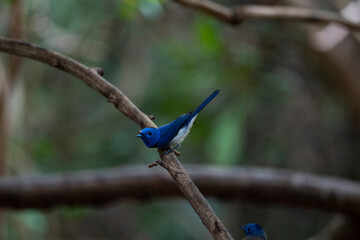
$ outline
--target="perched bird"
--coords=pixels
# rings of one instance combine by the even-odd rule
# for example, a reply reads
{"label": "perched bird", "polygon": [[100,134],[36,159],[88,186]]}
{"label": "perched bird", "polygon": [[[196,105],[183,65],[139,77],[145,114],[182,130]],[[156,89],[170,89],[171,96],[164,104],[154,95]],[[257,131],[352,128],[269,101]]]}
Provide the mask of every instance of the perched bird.
{"label": "perched bird", "polygon": [[244,232],[246,236],[243,240],[267,240],[267,236],[265,232],[262,227],[258,224],[253,223],[249,223],[249,224],[240,227]]}
{"label": "perched bird", "polygon": [[158,128],[145,128],[141,130],[137,136],[141,138],[147,147],[152,148],[172,148],[161,155],[162,156],[174,150],[179,147],[181,143],[189,133],[192,126],[199,112],[218,94],[220,90],[216,90],[197,108],[195,110],[180,116],[170,123],[162,126]]}

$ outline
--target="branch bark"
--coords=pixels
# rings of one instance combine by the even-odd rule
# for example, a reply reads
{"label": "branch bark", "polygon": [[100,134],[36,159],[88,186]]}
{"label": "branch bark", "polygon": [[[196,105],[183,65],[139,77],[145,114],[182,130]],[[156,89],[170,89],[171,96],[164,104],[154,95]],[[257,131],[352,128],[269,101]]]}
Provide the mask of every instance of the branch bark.
{"label": "branch bark", "polygon": [[267,19],[282,20],[301,21],[313,23],[326,23],[333,22],[341,24],[353,30],[360,31],[360,24],[347,20],[336,13],[323,10],[312,9],[296,7],[280,6],[243,5],[238,5],[233,8],[231,8],[206,0],[174,0],[174,1],[186,6],[205,12],[227,23],[234,25],[241,23],[243,20],[252,19]]}
{"label": "branch bark", "polygon": [[[72,59],[58,53],[21,41],[0,37],[0,51],[6,52],[15,55],[40,61],[54,67],[66,72],[78,78],[95,90],[99,92],[115,105],[115,107],[128,117],[137,123],[141,128],[148,127],[157,127],[147,115],[141,112],[127,97],[127,96],[99,75],[98,69],[88,67]],[[188,174],[174,154],[173,153],[162,156],[163,166],[170,174],[180,189],[202,221],[214,238],[218,240],[229,240],[233,239],[230,234],[220,220],[216,215],[206,200],[193,182]]]}
{"label": "branch bark", "polygon": [[21,41],[2,37],[0,37],[0,51],[15,55],[32,59],[42,62],[68,73],[76,77],[101,94],[114,103],[115,107],[123,113],[129,118],[136,122],[141,128],[148,127],[156,127],[156,125],[143,113],[129,100],[125,94],[101,77],[97,68],[88,67],[78,62],[59,53]]}
{"label": "branch bark", "polygon": [[[280,170],[269,168],[252,167],[232,168],[223,168],[206,165],[186,165],[192,178],[202,191],[207,195],[230,200],[239,200],[251,203],[260,203],[313,208],[356,216],[360,216],[360,183],[353,181],[335,177],[319,176],[313,174],[303,173],[287,170]],[[97,171],[85,171],[76,173],[29,177],[7,177],[0,180],[0,206],[14,208],[47,208],[59,205],[99,205],[131,198],[148,199],[160,197],[180,197],[181,193],[175,186],[174,181],[160,169],[149,169],[143,166],[129,166]]]}

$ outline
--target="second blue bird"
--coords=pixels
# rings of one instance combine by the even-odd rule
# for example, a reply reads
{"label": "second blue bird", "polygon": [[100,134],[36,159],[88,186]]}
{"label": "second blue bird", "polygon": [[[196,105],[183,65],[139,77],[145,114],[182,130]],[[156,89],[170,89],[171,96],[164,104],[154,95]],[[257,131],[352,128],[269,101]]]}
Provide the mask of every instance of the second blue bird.
{"label": "second blue bird", "polygon": [[137,136],[141,138],[147,147],[152,148],[172,148],[161,155],[164,155],[174,150],[179,147],[181,143],[189,133],[192,126],[199,112],[218,94],[220,90],[216,90],[197,108],[195,110],[180,116],[170,123],[162,126],[158,128],[145,128],[141,130]]}
{"label": "second blue bird", "polygon": [[244,232],[246,236],[243,240],[267,240],[267,236],[265,232],[262,227],[258,224],[253,223],[249,223],[249,224],[240,227]]}

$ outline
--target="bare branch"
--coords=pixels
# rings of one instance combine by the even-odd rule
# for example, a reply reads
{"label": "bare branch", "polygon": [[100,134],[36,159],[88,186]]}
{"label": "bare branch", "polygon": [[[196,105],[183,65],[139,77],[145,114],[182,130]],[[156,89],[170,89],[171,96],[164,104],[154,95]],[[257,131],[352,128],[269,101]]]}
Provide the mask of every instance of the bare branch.
{"label": "bare branch", "polygon": [[[116,108],[138,124],[141,128],[148,127],[156,127],[149,117],[143,113],[118,89],[101,77],[99,72],[59,53],[52,51],[24,42],[0,37],[0,51],[40,61],[66,72],[67,72],[83,81],[89,86],[99,92],[115,105]],[[229,240],[233,239],[216,215],[206,200],[197,188],[179,161],[174,154],[168,154],[162,157],[164,167],[170,174],[203,222],[215,239],[220,240]]]}
{"label": "bare branch", "polygon": [[[222,223],[218,218],[206,200],[181,164],[177,159],[173,151],[171,154],[168,154],[162,157],[162,162],[161,166],[167,170],[173,178],[183,194],[189,201],[191,205],[199,216],[203,223],[208,229],[212,235],[216,239],[226,239],[231,240],[233,239],[230,234]],[[161,150],[159,154],[162,154]]]}
{"label": "bare branch", "polygon": [[211,1],[205,0],[174,0],[174,1],[186,6],[202,11],[203,11],[225,22],[232,24],[237,24],[241,22],[243,20],[238,17],[233,9],[226,7]]}
{"label": "bare branch", "polygon": [[30,58],[42,62],[66,72],[78,78],[95,90],[99,92],[108,99],[110,99],[116,102],[116,107],[128,117],[137,123],[141,127],[150,126],[155,127],[154,123],[143,113],[118,89],[101,77],[101,76],[97,70],[94,71],[94,68],[88,67],[76,61],[61,54],[24,42],[2,37],[0,37],[0,51],[23,57]]}
{"label": "bare branch", "polygon": [[278,19],[296,21],[302,21],[314,23],[326,23],[333,22],[341,24],[353,30],[360,30],[360,24],[346,20],[336,13],[323,10],[311,9],[297,7],[279,6],[244,5],[238,5],[233,8],[229,8],[207,0],[173,0],[179,3],[205,12],[227,23],[235,25],[240,23],[244,20],[251,19]]}
{"label": "bare branch", "polygon": [[[273,204],[291,206],[314,208],[353,215],[360,215],[360,183],[336,177],[317,176],[313,174],[302,173],[288,170],[278,170],[270,168],[251,167],[235,168],[224,168],[201,165],[187,165],[190,174],[204,194],[219,198],[239,200],[251,203]],[[67,204],[71,205],[78,204],[105,204],[110,202],[135,198],[177,197],[181,196],[172,179],[159,168],[149,169],[145,166],[130,166],[97,171],[85,171],[76,173],[31,177],[8,177],[0,180],[0,206],[15,208],[47,208]],[[178,176],[183,175],[179,170]]]}

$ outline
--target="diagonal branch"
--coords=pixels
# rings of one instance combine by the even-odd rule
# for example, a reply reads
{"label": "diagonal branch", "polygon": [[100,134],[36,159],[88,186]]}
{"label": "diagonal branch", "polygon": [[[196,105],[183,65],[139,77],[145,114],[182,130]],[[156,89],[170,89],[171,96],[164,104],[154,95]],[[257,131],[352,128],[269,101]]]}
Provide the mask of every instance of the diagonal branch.
{"label": "diagonal branch", "polygon": [[360,24],[347,20],[339,15],[339,14],[328,11],[315,9],[302,8],[298,7],[278,6],[247,5],[238,5],[233,8],[231,8],[206,0],[173,0],[186,6],[205,12],[223,21],[233,25],[240,24],[243,20],[252,19],[267,19],[282,20],[301,21],[313,23],[326,23],[333,22],[341,24],[353,30],[360,31]]}
{"label": "diagonal branch", "polygon": [[74,60],[59,53],[24,42],[2,37],[0,37],[0,51],[6,52],[17,56],[29,58],[42,62],[66,72],[78,78],[92,88],[100,93],[108,99],[114,102],[116,107],[123,113],[142,127],[149,126],[155,127],[154,123],[144,114],[118,89],[99,75],[98,69],[88,67]]}
{"label": "diagonal branch", "polygon": [[[360,183],[342,178],[323,176],[287,170],[279,170],[270,168],[252,167],[224,168],[205,165],[187,165],[190,174],[204,194],[230,200],[239,200],[251,203],[259,203],[314,208],[356,216],[360,216]],[[178,197],[182,195],[176,187],[173,180],[159,168],[150,170],[142,166],[129,166],[95,171],[85,171],[74,173],[32,177],[8,177],[0,180],[0,206],[15,208],[46,208],[64,204],[71,205],[81,204],[92,205],[105,204],[111,202],[133,198],[139,198]]]}
{"label": "diagonal branch", "polygon": [[[125,94],[101,77],[98,69],[88,67],[70,58],[56,52],[45,49],[22,41],[18,41],[8,38],[0,37],[0,51],[6,52],[17,56],[29,58],[40,61],[54,67],[66,72],[78,78],[92,88],[99,92],[115,105],[121,112],[134,121],[142,128],[147,127],[156,127],[156,125],[129,100]],[[173,153],[162,156],[163,166],[170,174],[184,195],[188,200],[204,224],[215,239],[222,240],[229,240],[233,239],[196,186],[193,182],[188,174],[174,154]]]}

